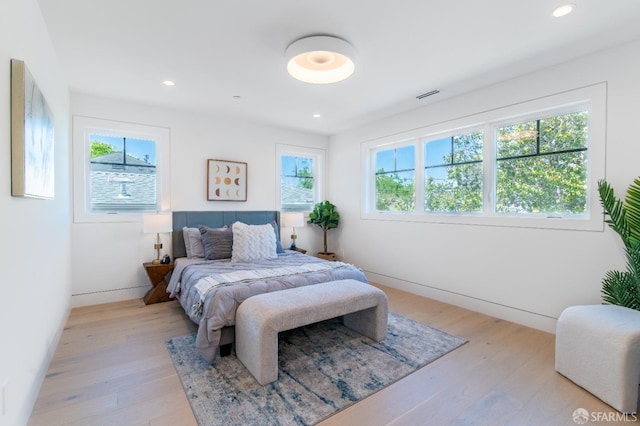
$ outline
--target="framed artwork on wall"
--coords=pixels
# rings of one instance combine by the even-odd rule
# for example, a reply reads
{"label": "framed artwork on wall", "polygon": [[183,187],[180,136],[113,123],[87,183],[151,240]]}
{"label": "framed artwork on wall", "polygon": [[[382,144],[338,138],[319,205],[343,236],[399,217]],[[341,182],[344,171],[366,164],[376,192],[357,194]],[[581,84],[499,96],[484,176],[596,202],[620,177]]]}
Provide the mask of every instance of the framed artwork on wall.
{"label": "framed artwork on wall", "polygon": [[12,196],[48,199],[53,199],[55,178],[54,171],[54,124],[53,115],[44,97],[23,61],[11,59],[11,150]]}
{"label": "framed artwork on wall", "polygon": [[247,163],[214,159],[207,159],[207,201],[247,201]]}

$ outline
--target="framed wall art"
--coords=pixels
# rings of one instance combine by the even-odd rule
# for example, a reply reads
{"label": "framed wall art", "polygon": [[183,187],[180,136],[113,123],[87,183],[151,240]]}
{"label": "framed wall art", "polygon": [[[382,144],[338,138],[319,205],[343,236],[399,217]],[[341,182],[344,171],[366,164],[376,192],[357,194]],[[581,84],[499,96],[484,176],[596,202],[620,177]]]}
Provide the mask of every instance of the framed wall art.
{"label": "framed wall art", "polygon": [[207,200],[212,201],[247,201],[247,163],[241,162],[212,159],[207,159]]}
{"label": "framed wall art", "polygon": [[44,97],[23,61],[11,59],[11,150],[12,196],[50,199],[54,198],[54,124],[53,115]]}

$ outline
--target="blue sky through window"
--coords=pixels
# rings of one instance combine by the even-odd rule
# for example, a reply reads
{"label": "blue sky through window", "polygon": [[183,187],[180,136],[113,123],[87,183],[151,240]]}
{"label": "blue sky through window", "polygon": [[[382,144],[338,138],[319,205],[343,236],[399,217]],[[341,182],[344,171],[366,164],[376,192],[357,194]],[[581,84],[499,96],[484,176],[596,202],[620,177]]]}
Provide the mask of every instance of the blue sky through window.
{"label": "blue sky through window", "polygon": [[396,149],[396,170],[413,170],[415,167],[415,149],[413,145],[400,148]]}
{"label": "blue sky through window", "polygon": [[284,175],[291,176],[295,176],[296,174],[296,157],[290,156],[282,156],[281,159],[281,173]]}
{"label": "blue sky through window", "polygon": [[425,167],[447,164],[450,163],[451,147],[451,137],[431,141],[425,144]]}
{"label": "blue sky through window", "polygon": [[390,172],[404,170],[413,170],[415,167],[415,149],[413,145],[381,151],[376,152],[376,172]]}
{"label": "blue sky through window", "polygon": [[385,172],[394,171],[394,150],[385,150],[383,151],[378,151],[376,154],[376,172],[382,171]]}
{"label": "blue sky through window", "polygon": [[[146,160],[149,164],[156,165],[156,144],[154,141],[134,138],[126,138],[127,146],[127,154],[142,160]],[[109,136],[92,134],[90,136],[90,140],[104,143],[113,147],[116,152],[122,152],[123,150],[124,142],[122,137]]]}
{"label": "blue sky through window", "polygon": [[281,158],[281,174],[288,176],[298,176],[298,172],[299,172],[303,169],[308,169],[309,173],[313,176],[313,162],[311,158],[304,157],[288,156],[283,155]]}

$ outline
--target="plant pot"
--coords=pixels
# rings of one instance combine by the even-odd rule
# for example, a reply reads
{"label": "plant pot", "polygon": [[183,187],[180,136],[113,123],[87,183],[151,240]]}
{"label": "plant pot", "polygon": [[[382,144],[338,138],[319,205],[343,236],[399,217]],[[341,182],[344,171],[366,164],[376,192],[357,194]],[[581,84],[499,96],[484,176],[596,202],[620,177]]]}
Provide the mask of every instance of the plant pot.
{"label": "plant pot", "polygon": [[326,260],[333,261],[337,260],[336,254],[332,252],[328,253],[325,253],[319,252],[315,255],[318,257]]}

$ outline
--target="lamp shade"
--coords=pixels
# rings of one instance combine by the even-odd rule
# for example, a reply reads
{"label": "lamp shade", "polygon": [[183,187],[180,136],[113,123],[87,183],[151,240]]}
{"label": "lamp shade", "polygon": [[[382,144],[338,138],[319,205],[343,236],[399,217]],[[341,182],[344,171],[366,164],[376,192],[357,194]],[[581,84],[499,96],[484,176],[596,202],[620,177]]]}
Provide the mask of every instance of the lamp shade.
{"label": "lamp shade", "polygon": [[148,233],[155,233],[172,232],[172,216],[171,212],[159,212],[155,213],[143,214],[143,232]]}
{"label": "lamp shade", "polygon": [[288,213],[283,213],[281,217],[282,221],[282,227],[300,227],[304,226],[304,214],[301,212],[286,212]]}
{"label": "lamp shade", "polygon": [[351,76],[355,70],[355,49],[346,41],[336,37],[328,36],[310,36],[295,41],[289,45],[285,52],[288,72],[295,78],[306,83],[319,84],[325,84],[339,82]]}

